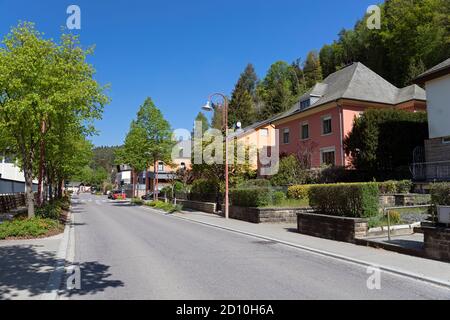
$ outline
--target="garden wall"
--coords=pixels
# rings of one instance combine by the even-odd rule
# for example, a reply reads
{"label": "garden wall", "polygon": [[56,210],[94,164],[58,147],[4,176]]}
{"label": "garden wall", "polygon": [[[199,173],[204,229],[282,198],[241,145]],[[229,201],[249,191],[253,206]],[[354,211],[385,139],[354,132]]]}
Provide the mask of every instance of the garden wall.
{"label": "garden wall", "polygon": [[304,234],[322,238],[353,243],[355,242],[355,238],[365,237],[367,235],[368,225],[367,219],[324,215],[307,213],[297,213],[297,228],[298,232]]}
{"label": "garden wall", "polygon": [[249,222],[254,223],[295,223],[297,219],[297,213],[302,212],[310,212],[313,210],[310,208],[250,208],[246,207],[230,206],[229,211],[229,217],[231,218]]}
{"label": "garden wall", "polygon": [[422,228],[424,235],[424,241],[425,255],[430,258],[445,261],[450,262],[450,228],[441,227],[425,226],[420,227]]}
{"label": "garden wall", "polygon": [[186,208],[200,211],[208,213],[215,214],[216,212],[216,203],[202,202],[186,200],[177,199],[175,203],[182,205],[183,208]]}
{"label": "garden wall", "polygon": [[381,206],[409,206],[429,204],[431,200],[431,195],[427,194],[387,194],[385,195],[380,195],[379,200]]}

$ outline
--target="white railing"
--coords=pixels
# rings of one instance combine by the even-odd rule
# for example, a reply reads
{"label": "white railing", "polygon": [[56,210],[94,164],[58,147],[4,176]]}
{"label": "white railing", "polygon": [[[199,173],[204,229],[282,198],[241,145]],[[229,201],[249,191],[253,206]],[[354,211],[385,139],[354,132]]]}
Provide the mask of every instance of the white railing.
{"label": "white railing", "polygon": [[411,165],[411,171],[414,180],[419,181],[450,181],[450,161],[443,161],[441,162],[433,162],[415,163]]}

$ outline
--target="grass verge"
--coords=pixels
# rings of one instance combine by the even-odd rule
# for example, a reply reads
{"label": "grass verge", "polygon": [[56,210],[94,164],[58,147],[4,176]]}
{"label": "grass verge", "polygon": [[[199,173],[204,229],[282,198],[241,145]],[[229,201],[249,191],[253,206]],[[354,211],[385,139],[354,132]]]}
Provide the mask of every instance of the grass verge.
{"label": "grass verge", "polygon": [[182,209],[181,205],[176,205],[169,203],[168,203],[161,201],[155,201],[147,203],[146,202],[146,206],[152,207],[158,209],[160,209],[164,211],[169,213],[173,213],[181,211]]}
{"label": "grass verge", "polygon": [[26,239],[47,237],[61,233],[64,229],[64,225],[57,220],[46,218],[35,217],[30,219],[17,219],[10,221],[6,221],[0,224],[0,239]]}

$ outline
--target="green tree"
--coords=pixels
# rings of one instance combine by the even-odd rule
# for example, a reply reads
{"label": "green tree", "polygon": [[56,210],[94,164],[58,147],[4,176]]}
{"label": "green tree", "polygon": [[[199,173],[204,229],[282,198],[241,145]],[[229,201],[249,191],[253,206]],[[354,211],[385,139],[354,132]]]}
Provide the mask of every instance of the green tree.
{"label": "green tree", "polygon": [[316,83],[321,81],[322,79],[322,71],[320,61],[317,52],[313,51],[312,51],[308,53],[303,70],[305,78],[306,85],[308,88],[313,87]]}
{"label": "green tree", "polygon": [[252,64],[248,64],[244,71],[237,82],[233,91],[229,106],[228,119],[228,128],[234,128],[237,122],[241,122],[243,128],[255,122],[255,92],[258,79]]}
{"label": "green tree", "polygon": [[360,118],[355,118],[353,128],[344,141],[345,151],[347,155],[351,156],[353,166],[357,169],[367,171],[376,178],[384,172],[392,172],[398,170],[409,172],[408,166],[413,160],[413,150],[418,146],[423,146],[424,139],[427,139],[428,131],[427,116],[425,112],[421,112],[413,113],[405,111],[393,109],[367,110]]}
{"label": "green tree", "polygon": [[152,161],[154,169],[154,186],[157,187],[158,182],[157,173],[158,161],[161,161],[167,164],[171,163],[172,148],[174,147],[175,143],[172,138],[172,134],[171,127],[168,121],[164,119],[162,112],[156,107],[151,98],[147,98],[144,103],[140,108],[137,114],[137,119],[136,121],[137,125],[143,129],[145,133],[145,143],[142,147],[142,152]]}
{"label": "green tree", "polygon": [[59,43],[44,39],[31,23],[21,23],[16,27],[4,38],[0,53],[0,131],[5,134],[10,144],[10,150],[18,157],[20,166],[24,170],[27,194],[28,216],[34,217],[34,198],[32,190],[32,181],[37,171],[42,177],[42,170],[35,170],[37,162],[42,169],[45,161],[45,148],[52,129],[61,119],[66,119],[71,125],[67,128],[82,128],[84,134],[92,133],[91,119],[100,118],[103,107],[109,100],[103,93],[104,89],[93,79],[94,71],[91,65],[86,63],[86,56],[92,53],[92,49],[84,50],[80,47],[77,37],[70,35],[62,35]]}
{"label": "green tree", "polygon": [[263,105],[261,112],[257,117],[261,120],[267,119],[271,116],[287,110],[295,103],[301,91],[299,85],[296,73],[293,67],[285,62],[281,61],[278,61],[271,66],[266,76],[258,85],[256,90],[258,99]]}

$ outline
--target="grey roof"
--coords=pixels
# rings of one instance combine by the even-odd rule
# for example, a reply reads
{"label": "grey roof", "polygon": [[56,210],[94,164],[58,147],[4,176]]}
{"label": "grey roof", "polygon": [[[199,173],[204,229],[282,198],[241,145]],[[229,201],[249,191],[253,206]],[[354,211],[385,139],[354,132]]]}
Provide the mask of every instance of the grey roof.
{"label": "grey roof", "polygon": [[417,80],[424,77],[429,76],[435,73],[450,67],[450,58],[449,58],[444,61],[431,68],[418,76],[416,79]]}
{"label": "grey roof", "polygon": [[400,89],[396,98],[396,104],[397,104],[408,101],[413,99],[418,100],[426,100],[426,94],[424,90],[418,86],[414,84],[407,87]]}
{"label": "grey roof", "polygon": [[[320,98],[309,107],[303,110],[307,110],[342,98],[356,100],[380,103],[393,105],[415,99],[420,100],[426,100],[426,95],[423,89],[415,85],[400,89],[393,85],[376,73],[371,70],[360,62],[356,62],[342,69],[331,74],[301,97],[300,101],[304,100],[307,96],[317,96],[318,93]],[[298,108],[299,102],[290,111],[275,118],[278,120],[283,118],[303,111]]]}

